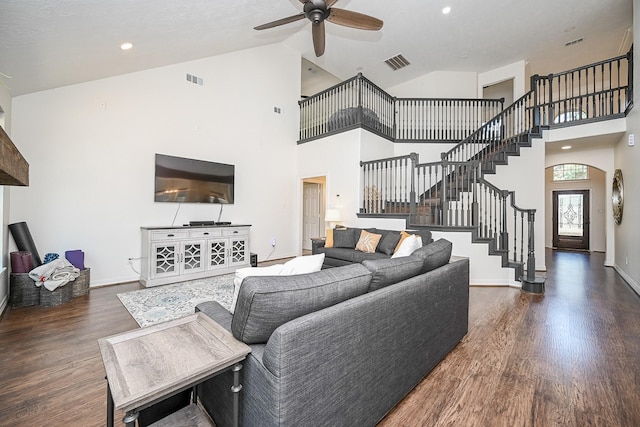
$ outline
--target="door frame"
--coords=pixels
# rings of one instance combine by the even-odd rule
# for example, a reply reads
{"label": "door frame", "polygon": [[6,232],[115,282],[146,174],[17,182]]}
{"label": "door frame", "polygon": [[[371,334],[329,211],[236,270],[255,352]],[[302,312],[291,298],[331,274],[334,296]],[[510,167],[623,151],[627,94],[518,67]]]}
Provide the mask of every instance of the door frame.
{"label": "door frame", "polygon": [[301,235],[300,246],[302,250],[304,250],[305,244],[305,226],[304,219],[305,221],[304,213],[305,197],[304,184],[307,183],[319,185],[319,214],[318,235],[313,237],[317,237],[324,236],[325,227],[324,226],[324,215],[326,208],[326,191],[327,187],[326,182],[326,176],[319,176],[315,177],[301,178],[301,201],[302,201],[300,213],[301,217]]}
{"label": "door frame", "polygon": [[[552,190],[552,221],[553,247],[557,249],[564,249],[581,250],[590,251],[590,189],[574,189],[572,190]],[[558,196],[565,194],[583,194],[583,207],[582,211],[583,219],[583,233],[582,237],[563,236],[560,238],[558,231]]]}

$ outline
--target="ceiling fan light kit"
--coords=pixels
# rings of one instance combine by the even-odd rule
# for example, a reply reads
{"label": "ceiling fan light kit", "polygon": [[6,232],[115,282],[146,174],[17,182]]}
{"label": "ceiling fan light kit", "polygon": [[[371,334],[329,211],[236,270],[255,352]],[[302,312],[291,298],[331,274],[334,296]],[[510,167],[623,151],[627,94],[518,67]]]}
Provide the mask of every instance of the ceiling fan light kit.
{"label": "ceiling fan light kit", "polygon": [[315,53],[318,58],[324,54],[325,46],[325,34],[324,21],[326,20],[332,23],[357,29],[376,31],[381,29],[383,25],[383,21],[367,15],[342,9],[331,8],[338,0],[300,0],[303,5],[303,12],[299,14],[284,18],[261,25],[253,28],[256,30],[262,30],[272,28],[297,21],[306,18],[312,23],[312,35]]}

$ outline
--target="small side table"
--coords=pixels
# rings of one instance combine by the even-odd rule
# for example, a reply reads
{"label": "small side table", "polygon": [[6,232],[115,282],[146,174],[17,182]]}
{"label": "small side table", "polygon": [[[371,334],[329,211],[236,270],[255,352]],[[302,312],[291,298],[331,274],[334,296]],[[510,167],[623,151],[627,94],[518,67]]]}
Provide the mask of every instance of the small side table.
{"label": "small side table", "polygon": [[[113,427],[113,409],[126,411],[123,421],[128,427],[134,427],[139,411],[198,384],[231,368],[234,372],[234,384],[230,391],[234,393],[234,426],[238,426],[239,412],[239,393],[242,388],[240,381],[241,362],[251,350],[249,346],[237,340],[225,329],[203,313],[197,313],[190,316],[148,327],[127,332],[98,340],[108,380],[107,393],[107,427]],[[194,411],[201,411],[196,405],[188,405],[183,414],[188,417],[194,417]],[[171,424],[175,424],[183,411],[179,411],[164,419]],[[195,404],[196,396],[194,390],[193,399]]]}

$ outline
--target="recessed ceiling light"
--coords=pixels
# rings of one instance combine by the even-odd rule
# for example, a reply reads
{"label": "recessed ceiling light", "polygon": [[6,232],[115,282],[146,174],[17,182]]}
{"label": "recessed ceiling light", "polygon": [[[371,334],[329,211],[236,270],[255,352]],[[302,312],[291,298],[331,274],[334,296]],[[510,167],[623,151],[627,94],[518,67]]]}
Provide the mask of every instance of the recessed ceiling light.
{"label": "recessed ceiling light", "polygon": [[133,44],[129,42],[126,42],[120,45],[121,50],[128,50],[132,48],[133,46]]}
{"label": "recessed ceiling light", "polygon": [[572,146],[568,145],[566,146],[562,146],[561,149],[563,150],[567,150],[572,148]]}
{"label": "recessed ceiling light", "polygon": [[445,14],[449,14],[451,11],[451,7],[447,6],[442,9],[442,13]]}
{"label": "recessed ceiling light", "polygon": [[576,27],[574,26],[570,26],[566,28],[565,28],[564,32],[568,32],[567,33],[572,31],[576,29]]}

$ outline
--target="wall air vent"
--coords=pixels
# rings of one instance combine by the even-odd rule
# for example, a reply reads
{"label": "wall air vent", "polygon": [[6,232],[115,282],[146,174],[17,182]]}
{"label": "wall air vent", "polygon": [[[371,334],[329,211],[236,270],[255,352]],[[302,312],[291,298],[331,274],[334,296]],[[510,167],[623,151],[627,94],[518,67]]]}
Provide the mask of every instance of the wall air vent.
{"label": "wall air vent", "polygon": [[187,81],[194,83],[194,84],[203,85],[203,79],[194,75],[188,74],[186,74],[186,77]]}
{"label": "wall air vent", "polygon": [[410,65],[410,62],[401,54],[399,54],[386,60],[384,62],[395,71]]}
{"label": "wall air vent", "polygon": [[565,43],[566,48],[567,47],[583,42],[584,38],[579,38]]}

